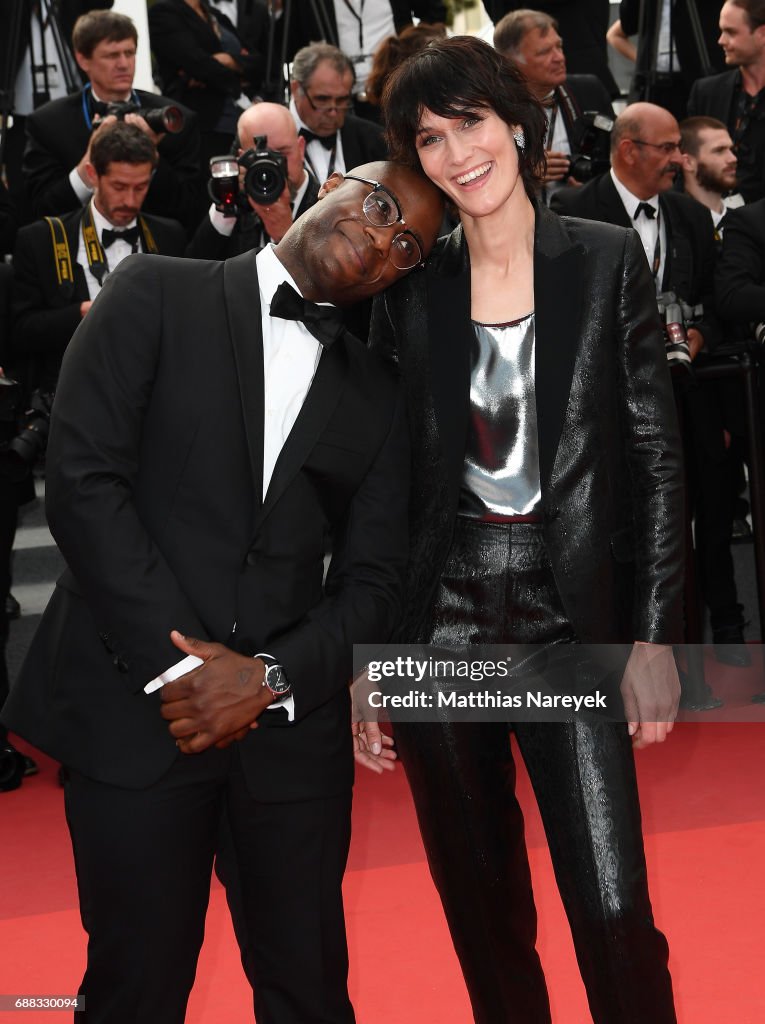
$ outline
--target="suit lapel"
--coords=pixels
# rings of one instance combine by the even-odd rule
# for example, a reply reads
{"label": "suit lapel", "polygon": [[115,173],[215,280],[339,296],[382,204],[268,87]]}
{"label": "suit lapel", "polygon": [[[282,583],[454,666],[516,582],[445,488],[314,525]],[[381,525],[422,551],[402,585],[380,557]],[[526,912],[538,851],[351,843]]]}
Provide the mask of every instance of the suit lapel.
{"label": "suit lapel", "polygon": [[264,380],[261,311],[255,259],[253,251],[224,262],[224,290],[229,331],[236,368],[255,499],[255,508],[260,507],[262,500],[264,425]]}
{"label": "suit lapel", "polygon": [[448,480],[450,494],[456,495],[461,485],[469,412],[471,357],[474,341],[471,318],[470,269],[468,253],[461,226],[452,232],[438,258],[428,269],[427,281],[428,327],[427,337],[434,408]]}
{"label": "suit lapel", "polygon": [[628,228],[633,226],[628,214],[612,180],[611,175],[607,171],[596,184],[601,215],[599,219],[605,222]]}
{"label": "suit lapel", "polygon": [[572,245],[561,220],[542,206],[537,206],[534,257],[535,327],[536,334],[535,355],[535,381],[539,445],[540,477],[544,488],[549,482],[562,432],[581,331],[583,250],[580,245]]}
{"label": "suit lapel", "polygon": [[344,345],[358,342],[341,339],[330,347],[322,351],[317,370],[302,407],[277,459],[260,514],[256,516],[255,531],[263,519],[271,510],[308,457],[317,440],[321,435],[339,400],[348,371],[348,359]]}

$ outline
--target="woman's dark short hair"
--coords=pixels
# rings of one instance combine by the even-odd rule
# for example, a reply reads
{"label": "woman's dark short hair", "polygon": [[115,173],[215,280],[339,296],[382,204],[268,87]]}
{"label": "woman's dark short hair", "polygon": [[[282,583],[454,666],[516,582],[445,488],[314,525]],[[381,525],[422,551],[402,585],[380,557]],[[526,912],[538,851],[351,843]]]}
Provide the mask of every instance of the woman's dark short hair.
{"label": "woman's dark short hair", "polygon": [[510,127],[521,126],[525,136],[525,148],[519,152],[519,168],[528,194],[532,196],[543,172],[545,159],[544,150],[547,122],[543,108],[529,91],[522,76],[510,61],[479,38],[468,36],[457,36],[431,45],[409,58],[393,72],[383,92],[382,103],[390,158],[413,166],[419,166],[416,138],[423,109],[428,109],[438,116],[456,118],[485,109],[493,110]]}

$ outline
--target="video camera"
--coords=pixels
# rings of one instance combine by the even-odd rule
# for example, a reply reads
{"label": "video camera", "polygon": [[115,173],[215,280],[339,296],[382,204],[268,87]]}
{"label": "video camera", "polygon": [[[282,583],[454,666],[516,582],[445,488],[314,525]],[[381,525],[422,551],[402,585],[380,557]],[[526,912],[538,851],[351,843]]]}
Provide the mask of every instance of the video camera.
{"label": "video camera", "polygon": [[613,119],[596,111],[585,111],[582,115],[580,122],[583,126],[577,147],[577,152],[571,155],[568,175],[574,178],[577,182],[584,183],[589,181],[594,177],[608,170],[610,166],[608,155],[610,145],[607,141],[610,137],[614,124]]}
{"label": "video camera", "polygon": [[126,114],[137,113],[144,119],[151,130],[157,134],[167,133],[176,134],[182,131],[184,126],[184,117],[180,108],[174,105],[155,108],[147,108],[128,102],[112,102],[107,105],[106,114],[115,116],[120,120],[124,120]]}
{"label": "video camera", "polygon": [[244,196],[250,197],[254,202],[266,205],[274,204],[284,191],[288,181],[286,156],[268,148],[266,136],[258,136],[253,139],[254,146],[237,157],[233,155],[215,156],[210,159],[210,179],[208,183],[208,192],[218,210],[226,216],[237,217],[240,209],[240,168],[244,171],[242,182]]}

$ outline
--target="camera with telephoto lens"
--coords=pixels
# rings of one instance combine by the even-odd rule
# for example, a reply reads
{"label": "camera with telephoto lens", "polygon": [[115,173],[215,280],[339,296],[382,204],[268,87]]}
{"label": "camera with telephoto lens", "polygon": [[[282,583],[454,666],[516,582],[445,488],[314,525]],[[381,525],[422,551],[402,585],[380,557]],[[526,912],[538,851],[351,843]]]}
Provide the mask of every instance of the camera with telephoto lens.
{"label": "camera with telephoto lens", "polygon": [[268,148],[265,135],[253,138],[254,146],[237,157],[230,155],[211,157],[210,162],[210,179],[208,183],[208,191],[217,208],[227,216],[237,216],[240,208],[240,169],[244,171],[242,183],[243,194],[259,204],[269,205],[275,203],[282,194],[288,182],[286,156]]}
{"label": "camera with telephoto lens", "polygon": [[691,369],[691,359],[687,332],[687,328],[696,326],[703,317],[704,310],[702,303],[692,306],[676,296],[674,292],[665,292],[657,295],[657,304],[664,331],[666,355],[670,368],[674,365],[680,366],[687,369]]}
{"label": "camera with telephoto lens", "polygon": [[614,125],[613,119],[596,111],[586,111],[582,114],[581,122],[584,126],[580,136],[576,153],[571,155],[568,175],[581,183],[588,182],[594,177],[608,170],[610,166],[608,155],[610,145],[608,141]]}
{"label": "camera with telephoto lens", "polygon": [[[13,438],[0,446],[0,478],[13,482],[21,481],[26,477],[40,455],[44,453],[47,443],[54,392],[37,389],[32,393],[29,408],[22,414],[21,427]],[[11,380],[10,385],[16,385],[20,392],[20,384]],[[7,387],[0,390],[0,397],[6,393]],[[2,415],[2,402],[0,398],[0,418]],[[7,382],[8,378],[0,378]]]}
{"label": "camera with telephoto lens", "polygon": [[178,106],[172,105],[156,108],[145,108],[129,102],[112,102],[107,105],[107,115],[114,115],[120,120],[124,120],[126,114],[133,113],[139,114],[144,119],[151,130],[157,134],[167,133],[176,134],[182,131],[184,126],[184,115]]}

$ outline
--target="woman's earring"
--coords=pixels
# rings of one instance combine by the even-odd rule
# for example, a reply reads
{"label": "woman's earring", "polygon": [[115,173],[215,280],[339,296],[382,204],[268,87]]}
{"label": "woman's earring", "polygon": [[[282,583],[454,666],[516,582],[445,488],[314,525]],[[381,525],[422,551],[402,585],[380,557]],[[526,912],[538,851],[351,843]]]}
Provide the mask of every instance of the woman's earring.
{"label": "woman's earring", "polygon": [[525,135],[523,129],[519,128],[513,132],[513,137],[517,146],[520,151],[523,151],[525,147]]}

